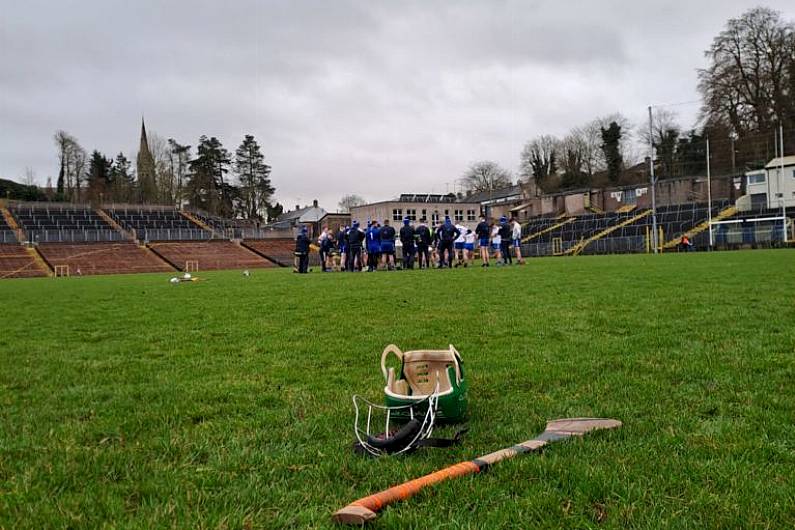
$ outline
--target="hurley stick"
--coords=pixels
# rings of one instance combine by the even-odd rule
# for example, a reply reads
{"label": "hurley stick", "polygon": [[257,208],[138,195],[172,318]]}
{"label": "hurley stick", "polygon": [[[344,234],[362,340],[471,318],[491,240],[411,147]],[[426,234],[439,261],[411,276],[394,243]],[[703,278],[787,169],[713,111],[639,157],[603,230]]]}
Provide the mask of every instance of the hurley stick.
{"label": "hurley stick", "polygon": [[536,451],[550,443],[576,436],[581,436],[591,431],[617,428],[622,425],[621,421],[610,419],[580,418],[554,420],[548,422],[545,431],[534,439],[491,453],[471,461],[462,462],[358,500],[352,503],[333,514],[333,520],[338,523],[360,525],[375,518],[380,510],[389,505],[409,498],[424,488],[445,480],[480,472],[500,461],[517,455]]}

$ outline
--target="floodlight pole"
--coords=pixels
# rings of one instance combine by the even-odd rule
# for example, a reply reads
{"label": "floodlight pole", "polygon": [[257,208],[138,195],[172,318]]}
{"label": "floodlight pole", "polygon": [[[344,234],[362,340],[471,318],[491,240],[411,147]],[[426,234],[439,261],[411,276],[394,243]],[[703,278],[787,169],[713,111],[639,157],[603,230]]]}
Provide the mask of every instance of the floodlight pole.
{"label": "floodlight pole", "polygon": [[779,154],[779,160],[780,162],[779,167],[778,190],[780,199],[782,220],[783,238],[784,245],[788,244],[786,210],[784,197],[784,193],[782,188],[784,180],[784,152],[783,129],[783,124],[780,123],[779,128],[779,141],[780,145]]}
{"label": "floodlight pole", "polygon": [[656,211],[656,181],[654,169],[653,121],[652,114],[652,106],[648,106],[649,122],[649,153],[650,175],[652,206],[652,241],[654,250],[654,254],[658,254],[658,248],[659,244]]}
{"label": "floodlight pole", "polygon": [[710,153],[710,142],[708,137],[706,140],[706,159],[707,181],[708,214],[709,240],[709,249],[712,250],[713,244],[712,221],[712,212],[711,189],[711,176]]}

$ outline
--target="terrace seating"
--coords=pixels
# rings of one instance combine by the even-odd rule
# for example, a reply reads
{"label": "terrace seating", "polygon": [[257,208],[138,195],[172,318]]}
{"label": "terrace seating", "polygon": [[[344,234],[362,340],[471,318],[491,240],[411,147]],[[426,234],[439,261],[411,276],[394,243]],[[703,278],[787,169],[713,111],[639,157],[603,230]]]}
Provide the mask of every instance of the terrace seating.
{"label": "terrace seating", "polygon": [[9,278],[43,277],[48,274],[41,269],[31,254],[21,244],[0,244],[0,279]]}
{"label": "terrace seating", "polygon": [[0,244],[7,243],[17,243],[17,238],[13,229],[6,221],[3,215],[0,214]]}
{"label": "terrace seating", "polygon": [[71,276],[77,274],[78,269],[82,275],[164,272],[173,271],[173,268],[148,251],[129,241],[114,243],[40,243],[37,248],[46,261],[53,267],[60,265],[68,265]]}
{"label": "terrace seating", "polygon": [[93,210],[83,207],[61,206],[27,206],[22,205],[10,207],[10,211],[23,229],[27,231],[36,230],[109,230],[113,229],[102,217]]}
{"label": "terrace seating", "polygon": [[148,245],[152,250],[174,266],[181,270],[185,267],[187,261],[196,261],[200,270],[245,269],[274,267],[274,264],[250,251],[230,241],[214,240],[199,242],[182,241],[176,242],[159,242]]}
{"label": "terrace seating", "polygon": [[[635,210],[627,212],[613,212],[601,214],[588,214],[577,217],[573,220],[530,240],[523,251],[529,255],[548,255],[552,253],[552,240],[561,239],[561,249],[564,251],[610,227],[620,224],[638,215],[642,210]],[[644,252],[646,248],[646,236],[652,232],[652,217],[649,215],[616,229],[604,238],[594,241],[583,249],[584,254],[627,252]],[[666,241],[676,238],[707,220],[709,215],[709,209],[707,203],[688,203],[684,204],[662,206],[657,208],[657,226],[661,228]],[[557,224],[554,219],[538,217],[529,221],[525,227],[526,233],[537,233]],[[731,205],[729,200],[717,200],[712,203],[712,213],[713,217]],[[693,239],[695,246],[705,246],[708,233],[704,232],[696,235]]]}
{"label": "terrace seating", "polygon": [[122,240],[123,236],[109,224],[95,211],[87,207],[56,205],[45,204],[39,205],[14,205],[8,209],[31,241],[43,242],[82,241],[113,241]]}
{"label": "terrace seating", "polygon": [[152,209],[122,208],[106,210],[112,219],[127,230],[134,230],[139,240],[147,241],[174,240],[198,240],[211,239],[211,233],[186,218],[175,209]]}

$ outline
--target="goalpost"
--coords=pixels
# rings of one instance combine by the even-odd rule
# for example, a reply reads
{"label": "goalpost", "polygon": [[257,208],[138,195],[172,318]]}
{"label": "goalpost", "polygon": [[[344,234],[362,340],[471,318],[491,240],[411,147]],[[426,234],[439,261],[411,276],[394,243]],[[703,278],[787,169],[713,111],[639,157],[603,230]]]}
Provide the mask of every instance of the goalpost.
{"label": "goalpost", "polygon": [[69,265],[54,265],[54,274],[53,278],[64,277],[70,277],[70,270]]}
{"label": "goalpost", "polygon": [[[710,221],[709,226],[712,241],[714,241],[716,246],[723,245],[733,245],[780,242],[787,244],[789,239],[788,234],[791,222],[785,215],[764,217],[722,220],[724,221]],[[746,237],[750,231],[751,237]],[[765,228],[764,224],[770,224]]]}

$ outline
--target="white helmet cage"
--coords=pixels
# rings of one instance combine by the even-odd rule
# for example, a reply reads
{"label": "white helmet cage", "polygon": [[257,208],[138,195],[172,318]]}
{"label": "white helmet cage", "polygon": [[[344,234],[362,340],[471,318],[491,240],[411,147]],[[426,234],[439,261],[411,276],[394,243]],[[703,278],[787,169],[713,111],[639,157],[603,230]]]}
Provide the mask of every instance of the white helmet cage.
{"label": "white helmet cage", "polygon": [[[375,404],[357,395],[352,396],[355,410],[355,420],[354,429],[356,438],[361,447],[373,456],[381,456],[385,454],[400,454],[415,449],[421,441],[430,437],[433,431],[439,397],[437,383],[437,391],[432,393],[422,400],[411,404],[389,407],[382,405]],[[392,417],[393,411],[408,411],[409,421],[398,423]],[[360,419],[363,415],[360,410],[360,404],[362,409],[366,406],[366,422],[364,430],[360,426]],[[376,423],[380,425],[383,419],[384,433],[374,433],[371,429]],[[383,418],[374,418],[374,416],[383,416]]]}

